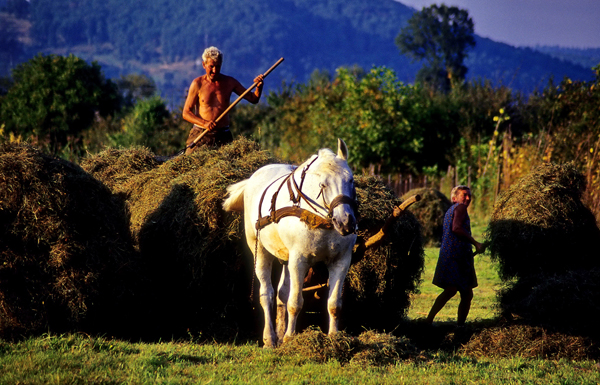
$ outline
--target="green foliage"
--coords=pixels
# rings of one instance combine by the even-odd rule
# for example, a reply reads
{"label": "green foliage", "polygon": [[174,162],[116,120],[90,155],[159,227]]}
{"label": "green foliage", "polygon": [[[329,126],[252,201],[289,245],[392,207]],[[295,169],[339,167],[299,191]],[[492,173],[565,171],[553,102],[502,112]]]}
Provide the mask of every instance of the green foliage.
{"label": "green foliage", "polygon": [[458,84],[464,80],[468,69],[462,64],[466,56],[467,50],[475,46],[474,33],[474,24],[467,11],[454,7],[449,7],[443,4],[423,8],[420,12],[414,14],[396,38],[395,42],[402,52],[418,61],[424,60],[427,64],[419,72],[416,78],[429,84],[437,89],[448,90],[453,83]]}
{"label": "green foliage", "polygon": [[116,88],[110,80],[105,80],[98,63],[88,64],[83,60],[72,55],[65,57],[53,55],[39,55],[29,61],[18,66],[13,71],[14,83],[2,101],[0,108],[1,121],[5,123],[7,130],[23,136],[24,138],[37,137],[41,144],[54,154],[58,154],[71,138],[78,137],[82,131],[90,126],[96,114],[104,116],[114,112],[118,106],[118,96]]}
{"label": "green foliage", "polygon": [[121,131],[114,134],[109,134],[108,139],[110,145],[117,147],[128,147],[136,145],[144,145],[152,148],[155,144],[153,138],[156,132],[166,128],[165,122],[170,116],[163,101],[158,95],[147,99],[139,100],[135,105],[132,111],[123,118],[121,126]]}
{"label": "green foliage", "polygon": [[282,157],[294,161],[299,161],[318,148],[335,143],[336,138],[343,138],[353,150],[350,159],[351,164],[358,169],[366,169],[373,165],[379,170],[416,170],[421,159],[420,154],[423,148],[422,133],[418,126],[411,124],[412,117],[420,107],[418,103],[419,88],[398,81],[394,72],[386,68],[374,68],[365,74],[360,68],[340,68],[334,81],[330,82],[325,74],[315,72],[310,82],[305,86],[290,87],[279,94],[269,96],[269,104],[277,108],[261,126],[261,142]]}

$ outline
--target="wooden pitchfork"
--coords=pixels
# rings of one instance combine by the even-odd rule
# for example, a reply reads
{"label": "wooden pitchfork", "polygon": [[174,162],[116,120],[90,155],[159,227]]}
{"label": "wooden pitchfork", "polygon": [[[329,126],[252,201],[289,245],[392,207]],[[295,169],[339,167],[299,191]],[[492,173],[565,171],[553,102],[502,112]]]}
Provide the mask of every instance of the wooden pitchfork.
{"label": "wooden pitchfork", "polygon": [[[194,141],[178,152],[171,156],[163,157],[157,157],[157,160],[161,161],[165,161],[181,155],[185,153],[188,148],[194,147],[201,138],[209,131],[205,129],[205,130],[194,139]],[[215,122],[219,122],[230,110],[242,100],[245,95],[253,90],[259,83],[255,83],[244,91],[235,101],[230,104],[228,108],[219,115],[215,121]],[[284,58],[282,57],[272,66],[263,74],[263,79],[279,65],[280,63],[284,61]]]}

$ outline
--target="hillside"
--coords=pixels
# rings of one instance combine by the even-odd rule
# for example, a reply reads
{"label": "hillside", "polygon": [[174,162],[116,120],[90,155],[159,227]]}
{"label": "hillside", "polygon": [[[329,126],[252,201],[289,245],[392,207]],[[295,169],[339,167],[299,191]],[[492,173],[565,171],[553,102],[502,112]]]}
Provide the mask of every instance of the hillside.
{"label": "hillside", "polygon": [[[84,0],[76,3],[68,0],[36,1],[30,5],[31,43],[24,47],[22,61],[38,52],[64,54],[73,53],[85,59],[99,61],[107,77],[113,78],[132,72],[143,72],[154,78],[164,96],[175,105],[184,97],[185,90],[191,81],[202,70],[197,61],[205,45],[217,45],[225,54],[224,73],[233,75],[246,84],[282,56],[287,60],[269,78],[268,89],[276,89],[283,82],[305,82],[316,68],[333,73],[337,67],[357,65],[367,69],[373,66],[385,66],[395,70],[400,81],[412,82],[420,65],[401,55],[393,40],[415,10],[393,0],[321,0],[317,3],[309,0],[258,0],[242,3],[231,0],[217,2],[206,0],[184,3],[167,0],[130,1],[125,3],[114,0]],[[585,80],[592,79],[592,70],[530,49],[517,48],[478,37],[476,47],[466,62],[469,69],[468,78],[484,78],[527,92],[546,84],[550,75],[559,80],[565,76]]]}

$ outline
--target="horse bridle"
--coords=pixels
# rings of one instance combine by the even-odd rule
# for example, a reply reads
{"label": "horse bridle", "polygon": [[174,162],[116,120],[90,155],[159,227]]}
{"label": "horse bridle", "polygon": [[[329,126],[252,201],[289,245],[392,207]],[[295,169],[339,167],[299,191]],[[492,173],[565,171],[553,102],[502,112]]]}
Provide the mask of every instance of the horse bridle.
{"label": "horse bridle", "polygon": [[[327,204],[323,190],[327,186],[321,185],[321,190],[314,201],[302,192],[302,187],[309,167],[318,159],[318,154],[309,164],[304,167],[301,175],[299,187],[294,177],[294,174],[297,168],[288,174],[280,177],[274,181],[264,190],[259,203],[259,218],[256,225],[257,228],[261,228],[270,223],[277,222],[283,217],[292,215],[300,217],[302,214],[306,214],[319,216],[319,214],[315,214],[305,209],[300,208],[300,203],[302,199],[317,213],[321,210],[327,211],[326,221],[331,225],[334,209],[341,204],[349,204],[356,216],[357,210],[356,193],[353,185],[353,197],[342,194],[335,197],[330,204]],[[284,179],[272,197],[271,201],[270,216],[262,217],[261,213],[261,209],[267,190],[276,182],[282,178]],[[290,198],[294,206],[280,209],[275,209],[277,197],[284,184],[287,185]],[[320,206],[316,201],[323,194],[323,202],[325,207]]]}

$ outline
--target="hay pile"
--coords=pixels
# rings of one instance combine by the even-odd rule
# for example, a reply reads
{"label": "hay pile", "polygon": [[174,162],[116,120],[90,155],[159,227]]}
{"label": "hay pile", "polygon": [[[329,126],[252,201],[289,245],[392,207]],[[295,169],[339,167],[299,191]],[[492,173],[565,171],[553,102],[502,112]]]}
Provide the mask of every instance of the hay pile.
{"label": "hay pile", "polygon": [[[343,295],[343,313],[342,326],[353,332],[360,332],[365,328],[390,331],[396,327],[410,306],[410,294],[417,290],[424,264],[424,250],[420,224],[413,214],[407,211],[394,224],[387,239],[378,247],[369,249],[361,259],[353,262],[346,278]],[[402,202],[377,177],[355,175],[355,182],[359,204],[359,238],[367,239],[378,232],[395,207]]]}
{"label": "hay pile", "polygon": [[367,365],[379,366],[386,365],[393,365],[401,361],[419,358],[419,352],[408,339],[387,334],[377,333],[373,331],[365,331],[357,337],[353,337],[342,331],[332,336],[325,334],[316,328],[309,328],[304,331],[295,335],[292,339],[286,342],[278,349],[277,353],[287,358],[294,357],[299,357],[302,364],[307,362],[318,363],[324,363],[334,360],[342,364]]}
{"label": "hay pile", "polygon": [[89,157],[82,160],[81,167],[107,186],[114,191],[120,187],[131,178],[141,173],[152,170],[160,165],[155,156],[150,150],[144,147],[134,147],[129,149],[120,149],[108,148],[97,154]]}
{"label": "hay pile", "polygon": [[503,193],[495,205],[486,236],[490,240],[489,248],[494,259],[499,262],[501,277],[506,278],[528,276],[540,273],[558,273],[568,270],[600,266],[600,255],[597,246],[600,241],[600,233],[593,214],[582,202],[581,198],[585,188],[585,178],[573,165],[563,165],[543,164],[513,185]]}
{"label": "hay pile", "polygon": [[593,214],[580,200],[585,187],[584,176],[571,165],[543,164],[515,184],[503,194],[495,205],[491,221],[486,232],[493,258],[499,262],[500,275],[507,283],[499,294],[500,306],[505,316],[515,315],[529,322],[557,327],[590,335],[599,335],[588,318],[591,313],[600,314],[600,288],[599,284],[600,257],[597,246],[600,241],[600,233]]}
{"label": "hay pile", "polygon": [[[264,151],[260,151],[256,143],[241,138],[218,149],[203,148],[191,155],[177,157],[157,167],[152,167],[152,159],[138,149],[105,152],[85,162],[84,166],[102,163],[117,164],[119,159],[141,160],[143,172],[129,176],[129,170],[135,169],[129,162],[122,162],[124,171],[118,170],[96,174],[100,178],[113,175],[127,175],[111,187],[126,203],[130,213],[130,228],[134,245],[139,251],[145,266],[144,274],[150,282],[144,306],[152,322],[145,331],[151,335],[171,334],[180,335],[190,329],[216,333],[215,329],[232,327],[247,322],[249,303],[248,298],[252,282],[252,259],[246,246],[241,224],[241,214],[225,214],[220,206],[228,185],[248,177],[259,167],[277,161]],[[117,158],[113,163],[111,155]],[[105,167],[95,167],[99,171]]]}
{"label": "hay pile", "polygon": [[74,164],[45,155],[29,146],[21,144],[2,144],[0,149],[0,334],[6,338],[49,331],[86,330],[108,330],[117,323],[125,323],[127,315],[121,312],[138,284],[133,273],[138,263],[131,245],[124,207],[106,187]]}
{"label": "hay pile", "polygon": [[600,341],[600,332],[598,328],[598,321],[595,315],[600,313],[600,268],[590,270],[568,270],[560,274],[539,274],[528,277],[523,277],[501,289],[499,293],[499,305],[506,317],[518,316],[527,322],[548,327],[565,332],[581,334]]}
{"label": "hay pile", "polygon": [[443,233],[443,222],[446,211],[451,207],[452,203],[445,195],[438,190],[431,188],[417,188],[409,191],[401,197],[403,201],[414,195],[421,195],[421,200],[410,207],[410,211],[414,214],[421,224],[423,237],[425,244],[436,247],[440,246]]}
{"label": "hay pile", "polygon": [[587,359],[598,356],[598,348],[587,338],[549,332],[541,327],[534,327],[522,325],[514,325],[509,327],[498,327],[486,329],[475,335],[460,349],[460,353],[467,356],[478,358],[484,357],[495,358],[511,358],[516,357],[578,360]]}

